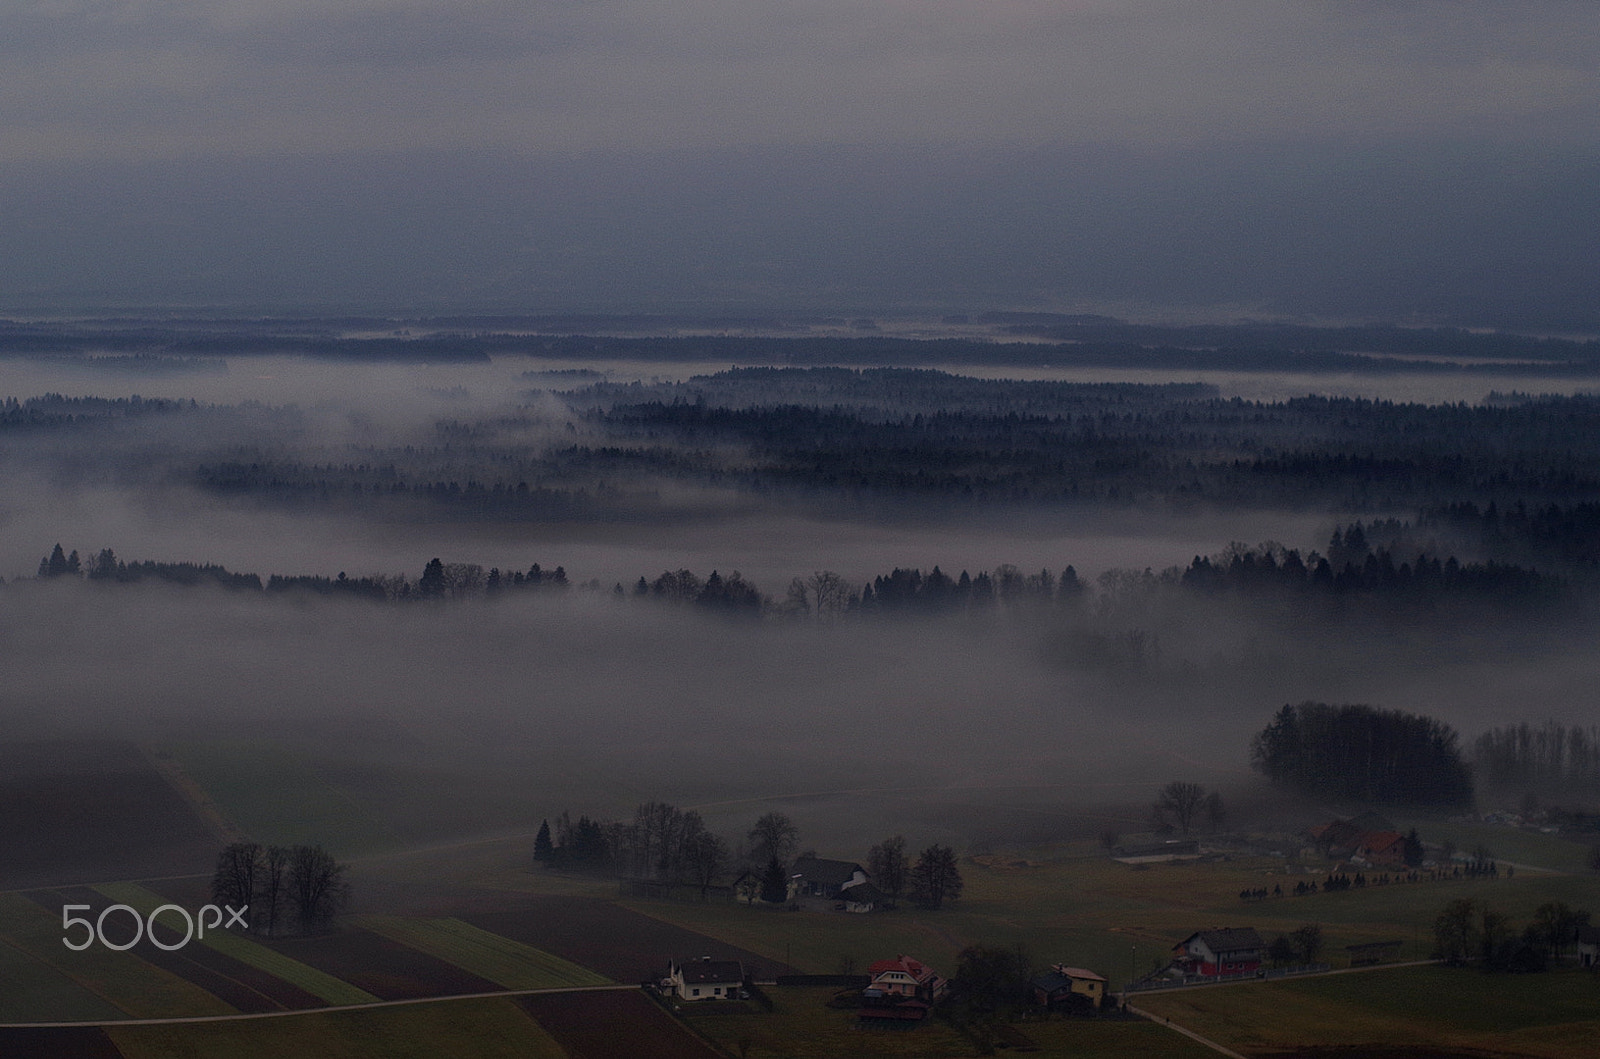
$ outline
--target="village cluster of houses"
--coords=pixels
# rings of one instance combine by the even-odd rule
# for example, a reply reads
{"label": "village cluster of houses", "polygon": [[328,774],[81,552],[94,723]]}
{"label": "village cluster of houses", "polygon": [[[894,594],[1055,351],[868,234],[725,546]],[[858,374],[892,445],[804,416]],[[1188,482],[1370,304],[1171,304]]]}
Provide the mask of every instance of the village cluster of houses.
{"label": "village cluster of houses", "polygon": [[[861,990],[860,1020],[869,1023],[917,1022],[927,1017],[939,1000],[948,993],[950,980],[913,956],[902,954],[872,963],[867,970],[867,983]],[[749,980],[741,960],[714,960],[706,955],[697,960],[673,961],[660,986],[681,1000],[694,1001],[748,998]],[[1107,979],[1091,970],[1056,963],[1048,972],[1032,979],[1036,1003],[1051,1010],[1099,1007],[1104,1000]]]}
{"label": "village cluster of houses", "polygon": [[[949,989],[950,981],[917,958],[901,954],[871,963],[861,993],[860,1019],[866,1024],[913,1024],[925,1018]],[[1176,979],[1253,977],[1261,974],[1266,947],[1259,933],[1251,927],[1223,927],[1196,931],[1173,946],[1171,963],[1148,978]],[[1307,834],[1318,850],[1329,857],[1379,869],[1404,869],[1416,853],[1414,835],[1410,840],[1377,814],[1366,813],[1349,820],[1336,820],[1308,829]],[[831,902],[836,911],[863,914],[884,907],[887,899],[859,863],[804,856],[794,863],[788,889],[789,899],[813,898]],[[671,963],[661,987],[685,1001],[747,998],[750,982],[740,961],[702,959]],[[1035,1002],[1049,1010],[1098,1008],[1105,1002],[1107,979],[1091,970],[1058,963],[1032,980]],[[1573,939],[1582,967],[1600,967],[1600,927],[1579,926]],[[1401,942],[1383,941],[1350,946],[1352,966],[1380,962],[1391,957]],[[1197,847],[1176,852],[1166,842],[1159,847],[1115,850],[1118,857],[1172,859],[1199,854]]]}
{"label": "village cluster of houses", "polygon": [[867,871],[859,863],[802,856],[793,865],[788,894],[792,900],[805,895],[835,902],[836,910],[860,914],[869,913],[884,906],[889,898],[870,881]]}
{"label": "village cluster of houses", "polygon": [[[1326,857],[1358,866],[1383,869],[1404,870],[1407,866],[1407,836],[1398,831],[1392,823],[1375,813],[1367,812],[1348,820],[1339,819],[1309,828],[1306,833],[1316,848]],[[1414,852],[1420,855],[1420,848]]]}

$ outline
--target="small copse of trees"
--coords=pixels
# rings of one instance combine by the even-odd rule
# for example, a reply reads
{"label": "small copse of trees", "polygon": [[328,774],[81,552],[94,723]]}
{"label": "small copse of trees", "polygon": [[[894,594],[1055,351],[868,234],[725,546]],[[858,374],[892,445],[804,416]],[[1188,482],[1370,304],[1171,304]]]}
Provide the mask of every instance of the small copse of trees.
{"label": "small copse of trees", "polygon": [[1252,765],[1275,783],[1317,796],[1390,804],[1456,807],[1473,804],[1472,775],[1460,755],[1457,732],[1448,725],[1430,717],[1364,705],[1337,705],[1309,702],[1284,706],[1251,743]]}
{"label": "small copse of trees", "polygon": [[212,900],[239,910],[248,907],[247,921],[251,931],[273,937],[288,923],[304,933],[323,927],[348,904],[350,893],[346,867],[319,845],[265,846],[252,842],[231,843],[219,854],[211,885]]}

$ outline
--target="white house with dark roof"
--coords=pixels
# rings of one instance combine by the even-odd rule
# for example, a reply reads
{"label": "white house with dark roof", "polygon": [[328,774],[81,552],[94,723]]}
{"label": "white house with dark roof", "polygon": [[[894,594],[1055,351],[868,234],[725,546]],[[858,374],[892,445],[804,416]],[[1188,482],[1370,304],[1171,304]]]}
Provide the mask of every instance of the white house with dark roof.
{"label": "white house with dark roof", "polygon": [[1186,973],[1210,976],[1253,974],[1259,969],[1264,945],[1258,933],[1252,928],[1218,928],[1194,933],[1174,947],[1174,963]]}
{"label": "white house with dark roof", "polygon": [[708,955],[697,960],[670,963],[668,976],[664,983],[682,1000],[705,1000],[737,998],[745,980],[745,973],[741,962],[736,960],[712,960]]}

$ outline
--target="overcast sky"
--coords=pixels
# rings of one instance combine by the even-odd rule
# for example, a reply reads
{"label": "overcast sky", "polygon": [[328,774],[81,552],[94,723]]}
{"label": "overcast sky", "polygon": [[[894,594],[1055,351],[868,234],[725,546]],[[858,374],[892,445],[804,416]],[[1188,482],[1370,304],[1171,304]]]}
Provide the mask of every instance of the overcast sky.
{"label": "overcast sky", "polygon": [[[1600,13],[1589,0],[492,0],[9,0],[0,10],[0,207],[21,230],[0,238],[0,251],[33,260],[0,270],[0,308],[39,299],[229,299],[367,300],[401,302],[422,292],[532,307],[646,307],[660,300],[738,300],[736,276],[777,272],[743,296],[842,297],[876,276],[886,299],[979,297],[982,268],[920,275],[904,258],[973,253],[993,216],[938,237],[930,220],[948,203],[991,203],[1018,232],[1047,229],[1087,197],[1155,187],[1150,204],[1132,195],[1094,225],[1057,234],[1091,248],[1122,227],[1133,243],[1111,265],[1133,274],[1156,252],[1153,281],[1096,284],[1029,251],[997,288],[1034,301],[1163,300],[1163,276],[1207,266],[1188,249],[1169,252],[1141,212],[1186,209],[1165,187],[1185,169],[1213,182],[1212,198],[1313,208],[1330,193],[1307,174],[1357,155],[1369,198],[1463,196],[1451,217],[1424,232],[1440,262],[1485,239],[1484,216],[1507,208],[1474,174],[1520,159],[1490,183],[1516,179],[1531,222],[1567,234],[1583,212],[1600,138]],[[1293,297],[1243,278],[1275,267],[1270,234],[1244,232],[1239,278],[1166,300],[1250,304]],[[818,238],[805,205],[831,215],[859,193],[879,196],[869,236]],[[1030,204],[1027,189],[972,160],[1041,157],[1059,160]],[[630,251],[615,212],[640,204],[640,184],[664,232]],[[686,238],[702,231],[722,256],[723,278],[682,279],[704,246]],[[401,229],[427,233],[405,278],[388,270]],[[873,254],[887,240],[902,256],[829,273],[824,262]],[[502,235],[463,238],[464,249],[441,251],[438,238],[477,225]],[[310,245],[333,231],[370,248],[363,254]],[[554,240],[577,274],[548,258]],[[771,261],[746,261],[760,244]],[[105,216],[107,196],[127,203]],[[781,198],[766,185],[794,182]]]}

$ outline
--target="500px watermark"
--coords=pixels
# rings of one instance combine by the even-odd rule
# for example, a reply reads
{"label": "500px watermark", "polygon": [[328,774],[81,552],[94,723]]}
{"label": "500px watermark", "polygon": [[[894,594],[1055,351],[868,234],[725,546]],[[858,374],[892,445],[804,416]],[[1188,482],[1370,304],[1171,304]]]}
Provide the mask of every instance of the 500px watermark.
{"label": "500px watermark", "polygon": [[[244,917],[249,905],[235,909],[230,906],[205,905],[194,916],[177,904],[164,904],[155,909],[146,918],[128,904],[113,904],[102,910],[95,920],[73,915],[76,911],[89,911],[92,906],[85,904],[63,905],[63,945],[74,951],[84,951],[97,941],[106,948],[116,951],[129,950],[148,934],[150,942],[158,948],[168,951],[181,949],[196,937],[203,938],[207,929],[227,929],[237,925],[248,931],[248,924]],[[169,911],[182,918],[184,929],[182,938],[174,943],[163,942],[155,933],[156,918]],[[108,917],[117,912],[125,913],[132,920],[134,931],[131,939],[120,943],[108,940],[104,929]],[[77,926],[85,931],[82,940],[76,943],[70,935]]]}

